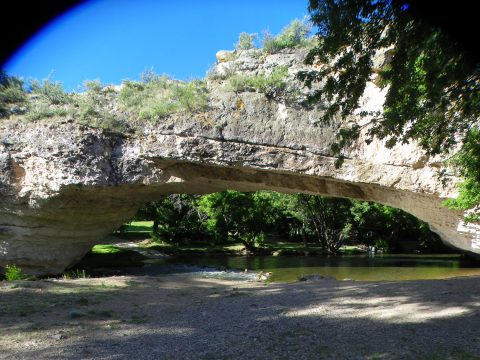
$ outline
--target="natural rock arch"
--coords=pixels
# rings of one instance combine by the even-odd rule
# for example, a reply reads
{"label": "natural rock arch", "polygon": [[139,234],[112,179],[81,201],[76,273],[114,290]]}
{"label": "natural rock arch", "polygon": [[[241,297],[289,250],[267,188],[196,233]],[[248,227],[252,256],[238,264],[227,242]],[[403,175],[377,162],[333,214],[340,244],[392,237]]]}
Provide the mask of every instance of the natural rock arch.
{"label": "natural rock arch", "polygon": [[[135,135],[121,135],[77,124],[74,118],[34,122],[6,121],[0,125],[0,266],[14,263],[32,273],[57,273],[80,259],[93,245],[130,218],[143,203],[171,193],[191,193],[200,194],[230,189],[250,191],[263,189],[345,197],[378,202],[402,209],[425,221],[448,244],[472,253],[480,253],[480,228],[476,225],[464,225],[462,212],[449,210],[441,205],[442,199],[456,195],[458,179],[445,168],[441,159],[430,159],[414,144],[400,145],[388,150],[380,140],[367,145],[362,137],[346,151],[347,158],[343,166],[336,170],[330,149],[336,130],[346,119],[327,125],[317,124],[321,114],[321,107],[308,108],[300,101],[293,102],[256,92],[237,93],[222,89],[222,82],[209,82],[210,104],[208,111],[194,114],[179,113],[163,119],[157,124],[144,123],[141,132]],[[235,61],[240,72],[255,68],[267,69],[288,63],[291,82],[301,65],[302,52],[285,51],[260,59],[241,53]],[[364,109],[377,105],[383,93],[371,83],[365,94]]]}

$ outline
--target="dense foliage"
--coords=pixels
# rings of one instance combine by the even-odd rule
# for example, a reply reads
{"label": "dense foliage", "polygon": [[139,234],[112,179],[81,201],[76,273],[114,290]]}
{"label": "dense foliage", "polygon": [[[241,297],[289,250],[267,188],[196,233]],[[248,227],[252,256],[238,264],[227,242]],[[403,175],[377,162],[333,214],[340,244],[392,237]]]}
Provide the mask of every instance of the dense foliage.
{"label": "dense foliage", "polygon": [[154,221],[154,238],[160,241],[176,244],[207,243],[215,244],[242,243],[248,251],[257,251],[274,239],[283,241],[302,243],[304,247],[313,246],[322,248],[325,253],[336,253],[343,244],[357,244],[380,247],[386,250],[396,251],[401,250],[404,242],[416,242],[415,249],[432,251],[443,248],[438,237],[429,230],[428,225],[401,210],[378,204],[344,199],[298,194],[294,195],[263,191],[257,192],[246,192],[226,191],[202,196],[184,195],[171,195],[159,201],[149,204],[138,212],[136,219]]}
{"label": "dense foliage", "polygon": [[[319,70],[303,72],[300,77],[309,85],[319,81],[324,83],[323,88],[313,94],[310,100],[315,103],[320,101],[325,106],[324,121],[328,122],[338,116],[345,118],[353,114],[358,108],[367,83],[373,80],[387,90],[383,111],[361,113],[370,120],[364,125],[353,124],[338,131],[338,142],[333,149],[341,156],[342,149],[359,135],[361,129],[366,127],[369,141],[376,137],[385,140],[387,146],[415,141],[429,154],[448,153],[458,147],[462,148],[456,161],[461,173],[467,180],[462,189],[463,195],[455,205],[469,207],[473,204],[478,204],[478,195],[480,171],[480,159],[472,148],[477,147],[480,109],[480,66],[467,57],[457,48],[455,43],[442,29],[415,15],[408,1],[396,0],[310,0],[309,8],[312,21],[318,28],[318,43],[305,60],[310,64],[321,64]],[[374,55],[387,52],[387,61],[379,67],[374,66]],[[463,166],[467,163],[474,164],[467,169]]]}

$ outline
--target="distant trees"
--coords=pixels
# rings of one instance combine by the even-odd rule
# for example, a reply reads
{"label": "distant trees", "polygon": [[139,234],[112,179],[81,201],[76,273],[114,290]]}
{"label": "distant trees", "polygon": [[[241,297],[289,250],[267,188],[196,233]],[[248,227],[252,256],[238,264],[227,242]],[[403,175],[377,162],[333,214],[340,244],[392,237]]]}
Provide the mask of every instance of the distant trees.
{"label": "distant trees", "polygon": [[282,194],[268,191],[250,192],[225,191],[202,196],[186,195],[171,195],[159,201],[148,204],[138,212],[136,219],[154,221],[154,238],[165,242],[179,244],[207,242],[213,244],[242,243],[249,252],[259,251],[272,236],[286,241],[303,243],[304,246],[313,245],[320,247],[327,253],[337,253],[342,244],[351,243],[373,245],[387,249],[396,250],[403,240],[417,240],[420,247],[431,250],[440,244],[439,238],[429,230],[428,225],[403,211],[379,204],[336,198],[298,194]]}

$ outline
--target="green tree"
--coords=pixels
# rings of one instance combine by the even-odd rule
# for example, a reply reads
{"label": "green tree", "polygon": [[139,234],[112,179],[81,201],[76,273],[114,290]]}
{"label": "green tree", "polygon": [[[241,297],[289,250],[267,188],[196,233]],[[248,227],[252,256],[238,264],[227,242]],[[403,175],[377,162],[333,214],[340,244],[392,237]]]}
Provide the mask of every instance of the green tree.
{"label": "green tree", "polygon": [[[480,204],[480,134],[480,130],[477,128],[472,128],[468,133],[463,146],[459,152],[452,158],[451,163],[460,169],[460,174],[466,179],[460,186],[460,193],[457,199],[450,199],[446,201],[446,205],[455,209],[468,209]],[[478,210],[467,215],[467,221],[480,221],[480,215]]]}
{"label": "green tree", "polygon": [[302,242],[305,247],[312,243],[322,247],[326,253],[336,254],[345,242],[382,247],[390,251],[403,250],[402,244],[406,241],[418,241],[418,249],[426,251],[445,250],[438,236],[432,233],[427,225],[413,216],[402,211],[385,205],[353,200],[301,194],[283,194],[269,191],[247,192],[225,191],[201,196],[185,195],[172,195],[148,204],[137,213],[135,219],[153,221],[153,237],[163,241],[178,244],[205,242],[220,244],[232,242],[241,242],[249,252],[257,252],[264,247],[264,243],[269,236],[279,237],[283,240],[294,242]]}
{"label": "green tree", "polygon": [[205,217],[199,212],[196,204],[197,198],[196,196],[184,194],[177,194],[168,196],[158,201],[152,202],[143,207],[136,215],[136,220],[144,220],[153,221],[153,237],[169,243],[189,243],[197,241],[203,241],[205,237],[205,232],[203,224]]}
{"label": "green tree", "polygon": [[135,220],[140,221],[153,221],[152,231],[155,233],[158,233],[159,225],[159,213],[162,212],[163,201],[161,200],[159,201],[149,202],[137,211],[137,213],[135,216]]}
{"label": "green tree", "polygon": [[204,196],[199,200],[200,209],[208,215],[207,228],[212,236],[221,242],[225,242],[229,239],[242,242],[247,250],[253,250],[261,244],[263,239],[263,234],[261,224],[255,220],[259,215],[255,208],[254,201],[252,193],[242,193],[234,191],[225,191]]}
{"label": "green tree", "polygon": [[[338,116],[344,118],[352,114],[358,108],[367,83],[377,75],[381,81],[380,85],[388,88],[382,112],[360,113],[370,119],[366,125],[369,142],[376,137],[385,140],[388,148],[398,143],[415,141],[429,154],[447,153],[456,147],[458,142],[463,149],[479,139],[471,134],[478,131],[480,110],[480,67],[458,49],[450,37],[440,29],[414,13],[406,0],[309,0],[309,9],[312,21],[318,28],[319,42],[310,52],[305,60],[309,64],[322,63],[321,70],[301,72],[300,77],[308,85],[322,81],[324,85],[321,90],[314,92],[310,99],[313,103],[320,102],[325,105],[324,121],[329,122]],[[465,159],[475,163],[473,171],[461,171],[470,183],[461,189],[471,193],[465,196],[478,201],[480,158],[464,151]],[[333,149],[342,161],[342,149],[353,140],[357,139],[362,127],[356,124],[339,130],[337,143]],[[373,68],[375,54],[388,50],[391,59],[388,64],[380,69]]]}
{"label": "green tree", "polygon": [[438,250],[445,250],[440,238],[429,229],[428,225],[415,217],[399,209],[377,203],[366,202],[362,201],[353,201],[350,210],[353,217],[353,222],[358,243],[384,248],[386,250],[395,252],[403,250],[402,243],[406,240],[412,241],[416,239],[417,243],[416,248],[423,251],[434,252]]}
{"label": "green tree", "polygon": [[338,252],[339,248],[353,235],[352,217],[350,211],[351,201],[347,199],[325,197],[319,196],[310,196],[299,193],[296,197],[297,215],[300,219],[303,227],[302,231],[304,236],[310,232],[318,243],[326,252],[334,254]]}
{"label": "green tree", "polygon": [[273,230],[281,215],[278,206],[274,206],[274,198],[278,200],[278,197],[269,192],[240,192],[228,190],[228,191],[202,196],[198,203],[200,211],[207,214],[206,226],[211,235],[221,242],[229,240],[240,242],[244,245],[247,250],[254,251],[263,244],[266,233]]}

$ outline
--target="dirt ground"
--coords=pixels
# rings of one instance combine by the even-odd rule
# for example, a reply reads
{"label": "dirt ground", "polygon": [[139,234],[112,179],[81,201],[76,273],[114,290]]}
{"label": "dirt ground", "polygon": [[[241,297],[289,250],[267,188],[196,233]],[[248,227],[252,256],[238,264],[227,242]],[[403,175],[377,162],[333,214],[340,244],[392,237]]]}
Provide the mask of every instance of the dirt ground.
{"label": "dirt ground", "polygon": [[274,283],[246,282],[205,279],[186,274],[180,275],[114,277],[89,279],[0,282],[0,359],[480,359],[480,276],[441,280],[374,283],[320,279],[294,283]]}

